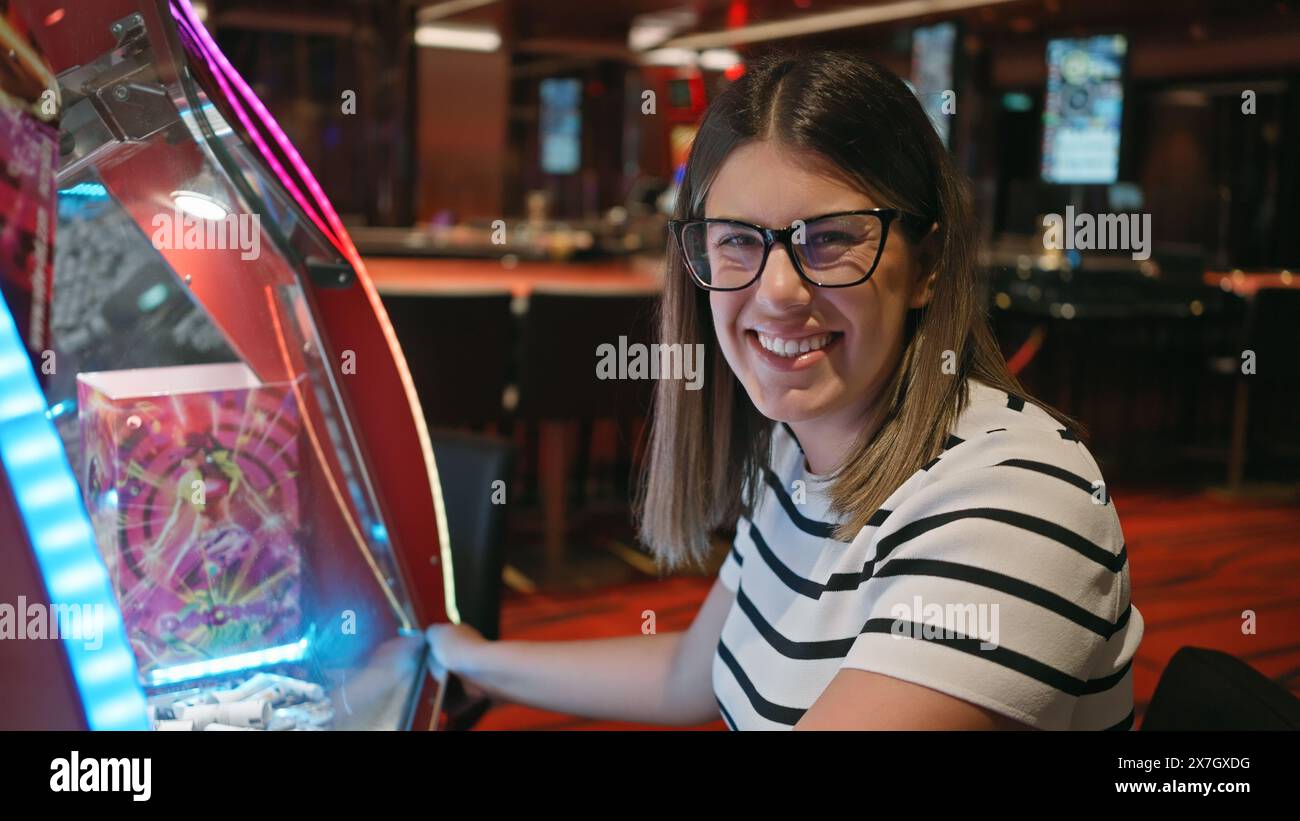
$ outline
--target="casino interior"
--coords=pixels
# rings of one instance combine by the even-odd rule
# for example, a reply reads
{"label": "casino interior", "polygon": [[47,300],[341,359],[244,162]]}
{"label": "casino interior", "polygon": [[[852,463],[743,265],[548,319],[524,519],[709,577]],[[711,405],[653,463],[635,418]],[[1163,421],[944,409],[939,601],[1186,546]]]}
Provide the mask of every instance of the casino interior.
{"label": "casino interior", "polygon": [[[495,638],[542,640],[614,636],[689,626],[728,549],[722,532],[714,565],[665,575],[638,540],[634,517],[653,381],[602,377],[602,356],[626,362],[652,339],[674,201],[702,111],[754,58],[775,50],[858,50],[908,81],[969,184],[980,224],[987,311],[1011,371],[1031,392],[1082,423],[1123,525],[1134,597],[1147,626],[1133,669],[1136,728],[1177,727],[1198,709],[1193,681],[1227,670],[1247,682],[1227,726],[1261,726],[1298,713],[1286,694],[1300,695],[1300,29],[1297,0],[287,0],[0,0],[5,221],[0,234],[0,531],[0,602],[94,601],[117,617],[102,639],[119,675],[74,643],[0,642],[0,663],[33,671],[0,687],[0,728],[440,727],[531,730],[639,728],[472,699],[427,671],[420,626],[452,618]],[[199,699],[194,686],[241,678],[242,684]],[[331,701],[347,680],[348,709]]]}

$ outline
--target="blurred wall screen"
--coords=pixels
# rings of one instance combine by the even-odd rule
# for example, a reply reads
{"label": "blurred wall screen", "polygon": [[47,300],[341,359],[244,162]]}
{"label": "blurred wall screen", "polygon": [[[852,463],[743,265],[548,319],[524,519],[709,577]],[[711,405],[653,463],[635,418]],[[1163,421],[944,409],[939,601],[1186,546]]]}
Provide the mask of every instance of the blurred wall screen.
{"label": "blurred wall screen", "polygon": [[1049,40],[1047,47],[1048,78],[1044,111],[1042,177],[1045,182],[1073,184],[1110,184],[1117,181],[1119,168],[1124,77],[1128,40],[1122,35],[1105,35],[1086,38]]}
{"label": "blurred wall screen", "polygon": [[942,23],[932,26],[918,28],[913,32],[911,78],[914,90],[945,146],[949,144],[951,114],[944,110],[947,92],[954,92],[954,52],[957,36],[957,25],[953,23]]}
{"label": "blurred wall screen", "polygon": [[581,161],[581,82],[577,79],[567,78],[561,79],[553,78],[540,81],[541,112],[541,163],[543,172],[550,174],[573,174],[579,170]]}

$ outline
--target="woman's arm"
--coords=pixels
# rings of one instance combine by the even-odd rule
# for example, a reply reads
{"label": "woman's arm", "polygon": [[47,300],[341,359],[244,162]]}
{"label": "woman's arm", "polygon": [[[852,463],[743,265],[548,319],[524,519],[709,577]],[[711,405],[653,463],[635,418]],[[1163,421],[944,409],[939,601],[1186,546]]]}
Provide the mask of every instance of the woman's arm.
{"label": "woman's arm", "polygon": [[842,669],[793,729],[800,730],[1026,730],[1032,727],[988,709],[920,685],[876,673],[855,669]]}
{"label": "woman's arm", "polygon": [[717,580],[688,630],[681,632],[589,640],[548,642],[486,641],[469,627],[442,624],[429,627],[428,634],[435,660],[490,696],[543,709],[598,719],[680,725],[700,724],[719,718],[711,680],[712,660],[724,621],[735,596]]}

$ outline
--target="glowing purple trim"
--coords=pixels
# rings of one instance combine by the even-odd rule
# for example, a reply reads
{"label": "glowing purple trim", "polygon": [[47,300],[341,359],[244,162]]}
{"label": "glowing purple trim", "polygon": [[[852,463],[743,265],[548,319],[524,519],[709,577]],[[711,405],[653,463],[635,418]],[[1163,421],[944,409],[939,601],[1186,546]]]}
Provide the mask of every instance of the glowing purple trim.
{"label": "glowing purple trim", "polygon": [[231,83],[243,83],[236,73],[228,84],[222,64],[226,60],[196,17],[192,22],[183,18],[182,14],[194,15],[186,0],[172,0],[173,14],[186,30],[211,74],[223,91],[226,99],[247,133],[284,187],[321,232],[342,254],[344,250],[333,233],[322,221],[316,210],[306,198],[266,143],[241,103]]}
{"label": "glowing purple trim", "polygon": [[[212,75],[218,82],[237,117],[265,160],[270,164],[277,177],[316,226],[347,259],[355,264],[359,263],[358,253],[332,206],[307,166],[273,117],[226,58],[197,17],[188,0],[171,0],[172,15],[186,27]],[[315,197],[314,204],[306,198],[260,134],[239,100],[241,95],[258,116],[272,138]],[[322,224],[321,214],[330,225]]]}

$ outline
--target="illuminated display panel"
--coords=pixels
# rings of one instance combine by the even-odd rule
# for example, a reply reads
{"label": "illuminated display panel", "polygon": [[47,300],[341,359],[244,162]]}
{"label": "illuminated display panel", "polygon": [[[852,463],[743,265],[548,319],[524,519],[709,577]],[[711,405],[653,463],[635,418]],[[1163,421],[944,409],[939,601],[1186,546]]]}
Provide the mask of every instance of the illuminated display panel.
{"label": "illuminated display panel", "polygon": [[541,112],[541,164],[544,172],[550,174],[572,174],[577,172],[581,165],[581,84],[578,79],[566,78],[543,79],[540,84]]}
{"label": "illuminated display panel", "polygon": [[954,62],[957,37],[957,24],[949,22],[916,29],[913,33],[911,81],[915,92],[945,146],[949,145],[950,136],[954,88]]}
{"label": "illuminated display panel", "polygon": [[1122,35],[1105,35],[1086,38],[1049,40],[1047,47],[1048,78],[1043,120],[1042,178],[1045,182],[1075,184],[1110,184],[1117,181],[1119,171],[1124,79],[1128,40]]}

